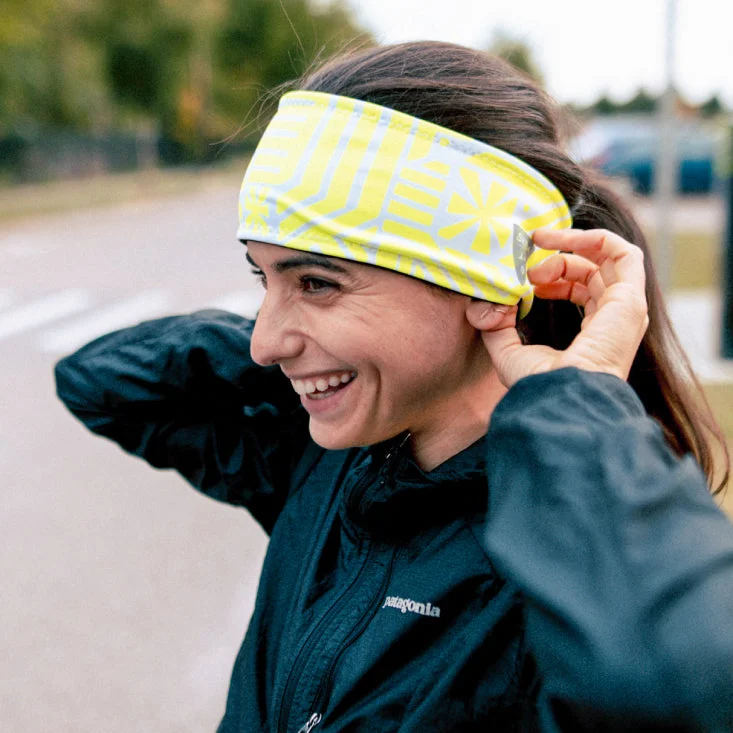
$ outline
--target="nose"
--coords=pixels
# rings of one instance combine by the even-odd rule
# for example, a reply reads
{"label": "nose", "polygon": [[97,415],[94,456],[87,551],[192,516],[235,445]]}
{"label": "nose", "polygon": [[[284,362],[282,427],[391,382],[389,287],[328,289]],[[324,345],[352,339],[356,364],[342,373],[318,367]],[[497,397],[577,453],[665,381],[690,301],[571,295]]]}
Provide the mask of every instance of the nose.
{"label": "nose", "polygon": [[272,289],[267,291],[261,307],[257,316],[251,338],[250,349],[252,359],[261,366],[267,366],[283,362],[298,356],[302,352],[304,343],[302,334],[299,328],[297,310],[282,299],[278,300]]}

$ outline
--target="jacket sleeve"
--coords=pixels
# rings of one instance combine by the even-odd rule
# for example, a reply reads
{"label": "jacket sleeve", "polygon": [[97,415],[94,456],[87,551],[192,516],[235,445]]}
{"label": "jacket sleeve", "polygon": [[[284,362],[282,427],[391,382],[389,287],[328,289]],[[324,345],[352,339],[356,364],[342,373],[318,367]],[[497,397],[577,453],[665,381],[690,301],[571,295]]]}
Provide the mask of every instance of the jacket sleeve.
{"label": "jacket sleeve", "polygon": [[93,432],[116,441],[124,450],[142,458],[156,468],[174,468],[198,490],[217,500],[245,506],[269,533],[286,498],[292,474],[309,441],[305,414],[287,380],[277,368],[261,368],[252,362],[249,351],[252,323],[236,315],[219,311],[203,311],[189,315],[158,319],[99,338],[56,364],[57,393],[69,410]]}
{"label": "jacket sleeve", "polygon": [[519,586],[525,600],[526,639],[542,680],[539,711],[544,731],[596,730],[603,731],[733,731],[733,527],[709,493],[703,474],[692,457],[677,458],[668,447],[658,424],[647,416],[632,388],[612,376],[566,369],[524,379],[510,390],[493,414],[489,434],[489,515],[485,539],[488,551],[502,574]]}

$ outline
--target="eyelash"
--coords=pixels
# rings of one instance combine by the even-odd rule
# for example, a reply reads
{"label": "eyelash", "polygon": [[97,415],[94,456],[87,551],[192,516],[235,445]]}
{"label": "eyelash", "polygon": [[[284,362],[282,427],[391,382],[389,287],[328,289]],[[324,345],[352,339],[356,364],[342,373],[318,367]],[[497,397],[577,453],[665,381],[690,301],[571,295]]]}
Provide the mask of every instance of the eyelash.
{"label": "eyelash", "polygon": [[263,271],[258,268],[252,267],[251,272],[258,280],[260,284],[264,287],[266,287],[266,278]]}
{"label": "eyelash", "polygon": [[[304,275],[299,278],[301,290],[305,293],[315,295],[321,294],[339,288],[338,284],[322,278],[308,275]],[[266,277],[263,271],[257,268],[252,268],[252,273],[260,282],[263,287],[267,289],[267,282]]]}

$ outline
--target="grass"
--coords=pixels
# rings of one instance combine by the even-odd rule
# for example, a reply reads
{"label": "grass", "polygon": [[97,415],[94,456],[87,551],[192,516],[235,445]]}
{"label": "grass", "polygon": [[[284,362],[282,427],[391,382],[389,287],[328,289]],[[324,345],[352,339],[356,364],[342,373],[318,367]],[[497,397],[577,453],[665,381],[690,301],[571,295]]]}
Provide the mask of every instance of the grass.
{"label": "grass", "polygon": [[[672,290],[709,288],[719,285],[719,276],[721,264],[721,233],[714,231],[699,232],[695,231],[677,231],[674,236],[673,242],[674,252],[670,275]],[[656,262],[654,237],[652,232],[648,236],[651,251]]]}
{"label": "grass", "polygon": [[727,384],[705,384],[705,391],[708,399],[720,425],[728,438],[729,442],[733,442],[733,385]]}
{"label": "grass", "polygon": [[[733,384],[718,384],[713,383],[704,385],[705,394],[719,424],[726,436],[729,454],[733,461]],[[722,501],[723,508],[733,519],[733,481],[729,481],[727,491],[723,494]]]}
{"label": "grass", "polygon": [[116,174],[106,174],[84,179],[16,186],[0,189],[0,224],[44,214],[50,214],[79,209],[113,205],[147,199],[175,197],[210,187],[227,186],[238,188],[246,163],[242,160],[230,160],[220,166],[205,168],[185,168],[159,169]]}

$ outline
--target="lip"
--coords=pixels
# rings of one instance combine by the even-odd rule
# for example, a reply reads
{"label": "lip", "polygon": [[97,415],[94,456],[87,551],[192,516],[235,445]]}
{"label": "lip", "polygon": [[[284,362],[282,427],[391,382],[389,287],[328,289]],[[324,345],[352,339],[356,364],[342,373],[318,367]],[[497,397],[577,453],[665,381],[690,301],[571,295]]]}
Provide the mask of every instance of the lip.
{"label": "lip", "polygon": [[322,416],[337,410],[343,401],[344,397],[349,391],[356,379],[354,378],[344,386],[336,392],[326,397],[318,399],[312,399],[307,395],[301,395],[300,400],[302,405],[311,416]]}

